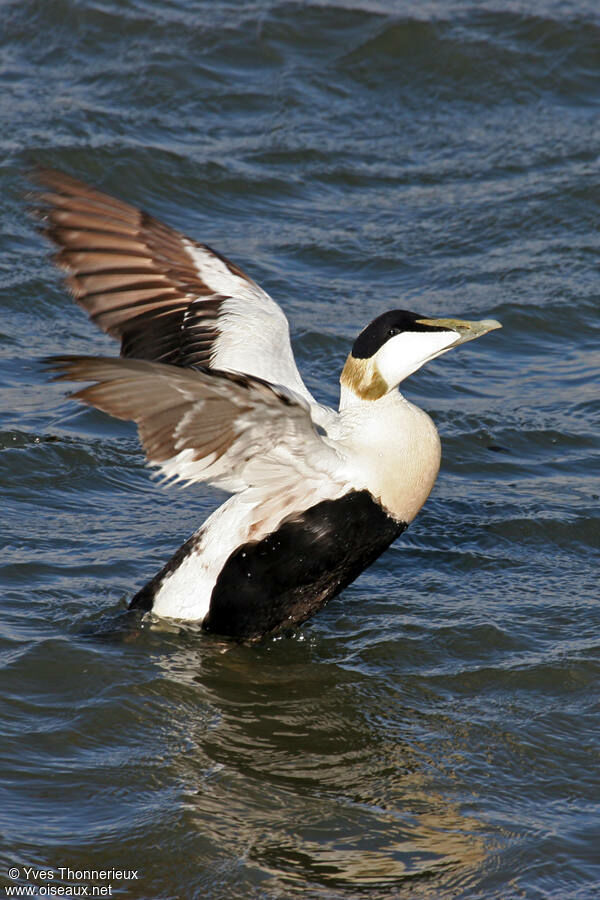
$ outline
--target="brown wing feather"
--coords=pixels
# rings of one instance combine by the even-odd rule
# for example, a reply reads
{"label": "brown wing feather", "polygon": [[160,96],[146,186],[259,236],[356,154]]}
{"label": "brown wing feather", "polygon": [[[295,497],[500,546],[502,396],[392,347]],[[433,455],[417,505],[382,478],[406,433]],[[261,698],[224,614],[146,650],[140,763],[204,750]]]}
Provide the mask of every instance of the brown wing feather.
{"label": "brown wing feather", "polygon": [[219,260],[234,275],[255,287],[254,282],[232,263],[203,244],[198,244],[143,211],[91,187],[72,177],[51,169],[38,169],[31,178],[44,189],[36,197],[38,214],[42,219],[44,232],[59,248],[55,262],[69,274],[68,283],[76,299],[100,328],[121,341],[121,355],[185,366],[210,366],[215,342],[219,336],[218,319],[220,306],[225,297],[215,292],[203,280],[186,246],[192,245]]}

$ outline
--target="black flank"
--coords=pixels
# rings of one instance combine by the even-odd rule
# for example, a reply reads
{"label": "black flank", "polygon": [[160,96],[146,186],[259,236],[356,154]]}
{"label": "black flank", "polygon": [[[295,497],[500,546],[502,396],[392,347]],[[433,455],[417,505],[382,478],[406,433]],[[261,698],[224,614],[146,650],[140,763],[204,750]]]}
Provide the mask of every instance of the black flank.
{"label": "black flank", "polygon": [[231,554],[219,576],[212,593],[209,611],[203,623],[206,630],[241,640],[252,640],[302,623],[347,586],[385,550],[408,525],[392,519],[367,490],[352,492],[337,500],[322,501],[298,516],[285,520],[276,531],[258,542],[247,543]]}

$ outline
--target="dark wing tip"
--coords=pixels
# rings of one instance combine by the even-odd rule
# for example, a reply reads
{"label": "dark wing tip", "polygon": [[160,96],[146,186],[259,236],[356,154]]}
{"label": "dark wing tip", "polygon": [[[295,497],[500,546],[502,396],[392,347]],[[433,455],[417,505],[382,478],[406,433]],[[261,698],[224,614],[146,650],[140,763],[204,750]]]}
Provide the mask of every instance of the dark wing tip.
{"label": "dark wing tip", "polygon": [[94,363],[95,357],[71,355],[56,355],[42,358],[41,363],[45,371],[50,372],[52,376],[51,381],[80,380],[89,380],[90,376],[83,375],[80,368],[86,364]]}
{"label": "dark wing tip", "polygon": [[67,184],[62,181],[63,174],[58,170],[42,166],[37,163],[33,163],[23,170],[22,175],[24,179],[30,186],[24,193],[25,207],[28,216],[38,222],[38,228],[42,233],[46,232],[49,210],[53,207],[45,191],[52,189],[63,193]]}
{"label": "dark wing tip", "polygon": [[47,188],[61,192],[82,191],[88,192],[95,189],[91,187],[83,181],[60,170],[55,168],[34,163],[25,170],[24,174],[27,180],[38,187]]}
{"label": "dark wing tip", "polygon": [[51,198],[45,195],[46,191],[65,196],[75,194],[88,193],[96,190],[82,181],[57,169],[35,164],[25,170],[23,174],[25,179],[32,187],[25,195],[26,200],[35,204],[36,208],[52,204]]}

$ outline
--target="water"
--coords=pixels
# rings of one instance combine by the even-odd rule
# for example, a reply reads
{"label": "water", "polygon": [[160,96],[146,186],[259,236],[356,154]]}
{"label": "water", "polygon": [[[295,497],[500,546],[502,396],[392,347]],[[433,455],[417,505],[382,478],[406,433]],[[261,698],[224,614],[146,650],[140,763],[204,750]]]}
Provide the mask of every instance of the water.
{"label": "water", "polygon": [[[4,205],[1,222],[0,433],[2,495],[1,760],[2,884],[41,885],[25,867],[53,870],[53,885],[93,884],[63,869],[138,869],[95,882],[126,898],[423,898],[594,898],[600,893],[599,532],[598,392],[600,19],[596,2],[481,2],[213,2],[126,0],[21,0],[2,3],[0,129]],[[249,648],[225,645],[190,628],[119,628],[128,597],[156,570],[220,499],[204,489],[160,489],[149,477],[132,428],[68,401],[61,385],[48,384],[38,361],[52,352],[103,353],[117,350],[69,300],[23,207],[23,170],[32,160],[66,169],[148,209],[236,260],[281,302],[292,323],[296,355],[309,387],[322,402],[336,403],[338,375],[353,337],[377,313],[399,305],[433,315],[501,319],[504,329],[445,356],[409,379],[405,394],[431,412],[442,435],[445,460],[435,492],[414,525],[360,580],[293,636]],[[8,866],[19,867],[21,881],[9,882]]]}

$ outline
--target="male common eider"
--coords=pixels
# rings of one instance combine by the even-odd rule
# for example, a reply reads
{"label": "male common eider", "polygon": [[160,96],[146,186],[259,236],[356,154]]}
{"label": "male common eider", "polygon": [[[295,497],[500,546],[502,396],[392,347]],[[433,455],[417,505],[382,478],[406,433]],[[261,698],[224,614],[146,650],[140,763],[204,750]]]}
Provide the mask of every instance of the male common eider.
{"label": "male common eider", "polygon": [[77,301],[101,329],[121,341],[121,358],[57,357],[49,361],[60,378],[93,383],[72,396],[119,418],[135,420],[147,458],[169,479],[212,484],[232,494],[183,545],[156,576],[133,597],[130,606],[159,616],[201,622],[204,630],[248,641],[303,622],[367,568],[412,521],[433,488],[440,464],[440,440],[431,418],[397,391],[400,382],[430,360],[501,325],[495,319],[478,322],[432,318],[399,309],[379,315],[357,338],[342,370],[339,412],[319,405],[305,387],[294,361],[286,317],[278,305],[250,278],[234,264],[204,244],[197,243],[144,212],[58,172],[42,169],[33,176],[43,190],[37,197],[46,235],[60,248],[55,261],[69,273],[68,283]]}

